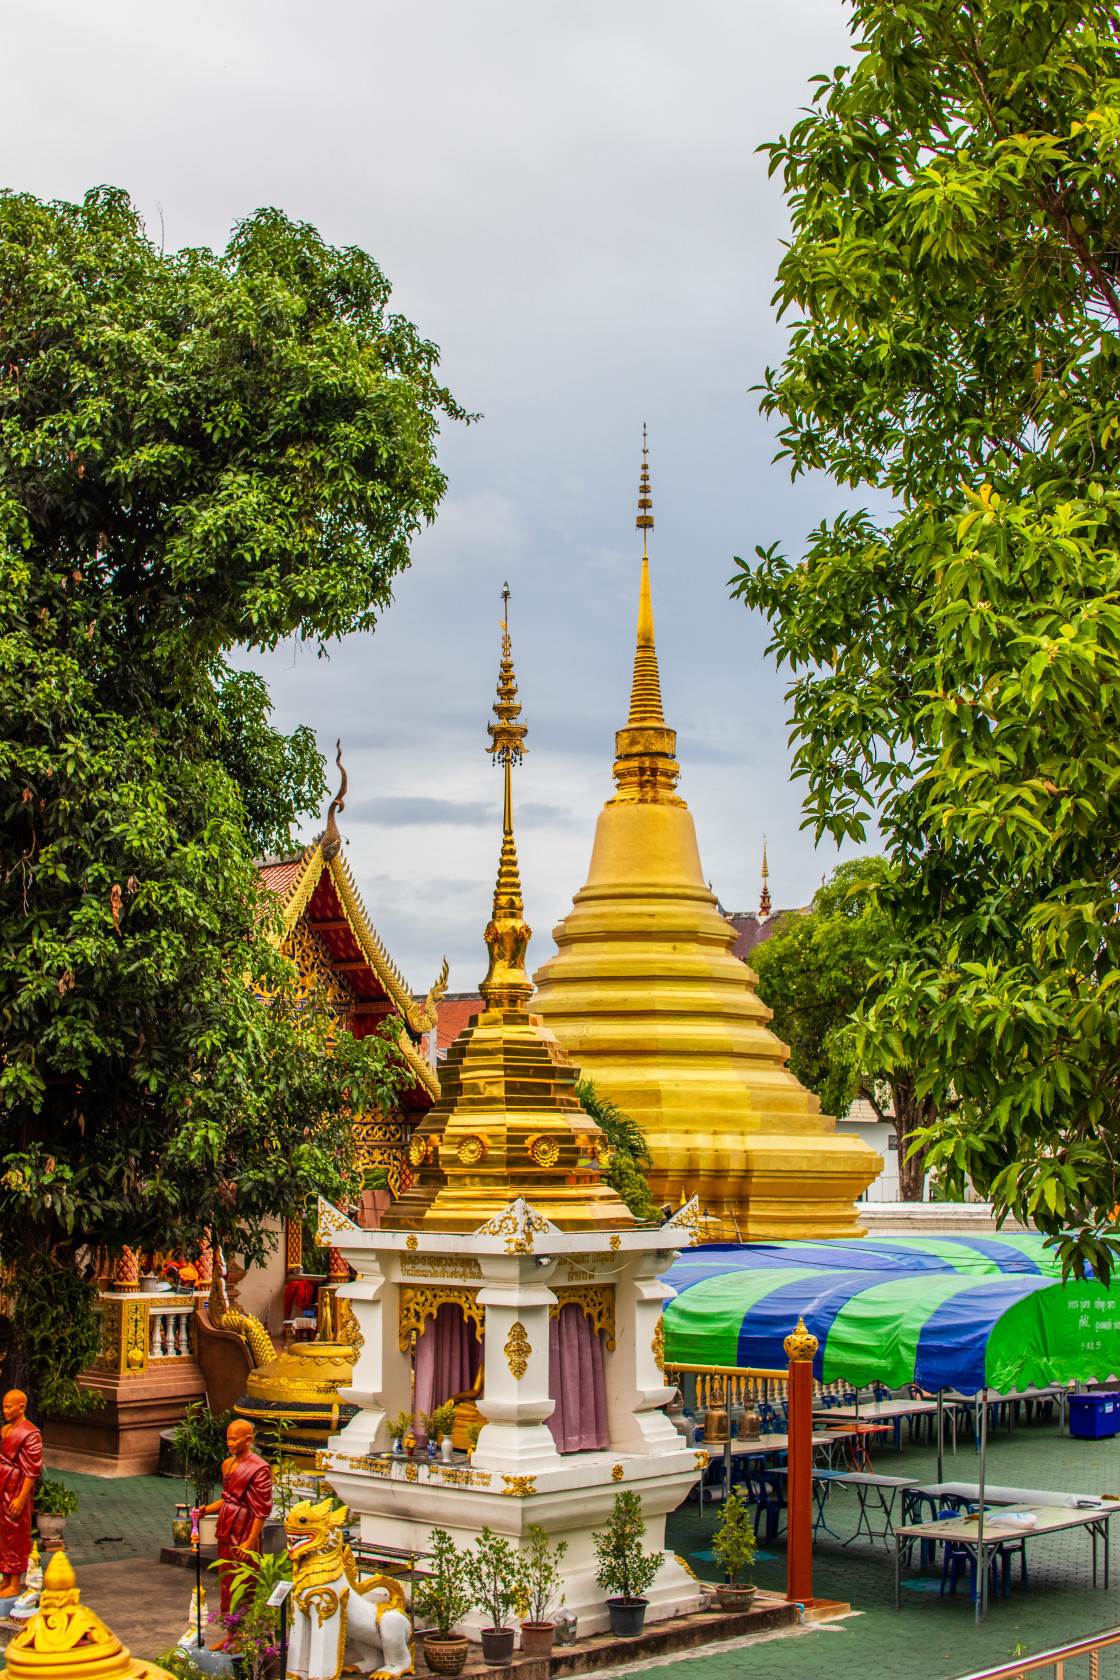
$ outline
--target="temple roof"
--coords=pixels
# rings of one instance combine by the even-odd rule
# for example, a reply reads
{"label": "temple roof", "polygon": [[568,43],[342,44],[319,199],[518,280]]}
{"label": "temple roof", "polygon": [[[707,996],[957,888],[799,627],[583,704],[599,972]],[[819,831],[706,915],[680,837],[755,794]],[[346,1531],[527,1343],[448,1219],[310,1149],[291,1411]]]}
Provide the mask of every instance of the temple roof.
{"label": "temple roof", "polygon": [[438,1079],[419,1048],[419,1039],[436,1028],[439,1002],[447,985],[448,967],[445,959],[440,976],[422,999],[414,994],[373,927],[360,894],[339,846],[332,811],[327,830],[298,854],[260,858],[258,868],[263,885],[280,900],[284,935],[290,935],[302,920],[319,941],[335,974],[355,997],[349,1028],[357,1038],[375,1030],[388,1015],[395,1014],[404,1023],[400,1044],[424,1094],[420,1105],[426,1108],[439,1092]]}

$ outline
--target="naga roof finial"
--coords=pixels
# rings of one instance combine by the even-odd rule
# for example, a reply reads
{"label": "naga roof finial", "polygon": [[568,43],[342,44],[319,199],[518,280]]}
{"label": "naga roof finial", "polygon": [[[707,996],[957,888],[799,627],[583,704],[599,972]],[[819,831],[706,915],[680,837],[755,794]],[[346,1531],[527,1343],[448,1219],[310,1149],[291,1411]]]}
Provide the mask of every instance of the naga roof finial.
{"label": "naga roof finial", "polygon": [[341,773],[341,781],[339,791],[329,807],[326,826],[321,844],[324,859],[329,862],[339,854],[342,842],[335,815],[345,809],[345,797],[348,785],[347,773],[341,759],[341,743],[340,738],[336,742],[336,763]]}

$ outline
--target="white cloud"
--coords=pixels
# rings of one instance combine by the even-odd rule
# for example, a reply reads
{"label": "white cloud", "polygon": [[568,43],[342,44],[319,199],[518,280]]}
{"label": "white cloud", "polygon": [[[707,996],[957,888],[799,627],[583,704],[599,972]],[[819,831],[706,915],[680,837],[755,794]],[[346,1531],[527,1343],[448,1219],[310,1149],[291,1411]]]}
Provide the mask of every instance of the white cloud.
{"label": "white cloud", "polygon": [[315,223],[329,240],[369,249],[395,284],[394,303],[443,346],[445,378],[481,423],[445,428],[440,448],[451,491],[376,635],[335,648],[328,661],[290,645],[262,660],[282,723],[311,722],[324,749],[342,735],[353,802],[342,823],[369,911],[415,986],[426,985],[446,947],[456,990],[473,986],[485,967],[482,937],[497,860],[499,784],[483,750],[497,667],[501,584],[510,580],[515,655],[531,750],[517,777],[518,835],[535,967],[549,954],[551,928],[585,878],[596,814],[609,793],[614,730],[625,720],[636,605],[635,503],[641,422],[649,420],[655,509],[654,594],[667,717],[679,729],[683,791],[696,815],[704,867],[727,905],[755,902],[763,831],[767,832],[775,901],[802,903],[832,860],[799,831],[799,787],[790,785],[782,679],[762,656],[768,633],[727,596],[734,555],[779,540],[790,547],[844,499],[821,481],[791,487],[748,390],[783,350],[769,301],[786,221],[779,185],[755,147],[796,122],[810,75],[846,57],[845,13],[838,0],[744,6],[740,0],[573,0],[561,7],[502,0],[340,0],[311,9],[295,0],[196,0],[188,9],[135,0],[12,0],[5,12],[6,62],[47,67],[50,76],[9,75],[0,116],[7,186],[68,198],[101,181],[126,186],[169,246],[224,243],[233,220],[266,203]]}

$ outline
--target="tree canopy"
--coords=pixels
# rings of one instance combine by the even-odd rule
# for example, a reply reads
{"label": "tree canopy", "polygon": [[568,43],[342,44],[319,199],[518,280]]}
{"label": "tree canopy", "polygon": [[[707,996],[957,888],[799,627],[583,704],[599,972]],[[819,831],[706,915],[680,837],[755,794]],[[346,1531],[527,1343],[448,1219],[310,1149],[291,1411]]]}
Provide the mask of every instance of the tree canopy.
{"label": "tree canopy", "polygon": [[874,811],[897,877],[890,896],[911,950],[861,1029],[885,1060],[922,1068],[919,1090],[937,1103],[929,1163],[959,1188],[966,1174],[1001,1206],[1062,1234],[1066,1261],[1107,1269],[1118,1187],[1120,650],[1120,175],[1120,12],[1094,0],[855,1],[855,66],[818,77],[812,110],[768,149],[792,211],[792,239],[779,268],[777,304],[793,315],[787,359],[766,377],[761,404],[780,424],[781,451],[795,478],[815,468],[874,499],[819,526],[796,562],[769,548],[741,567],[734,591],[770,618],[776,656],[790,667],[796,774],[806,778],[806,820],[820,834],[862,839]]}
{"label": "tree canopy", "polygon": [[[67,1267],[82,1245],[190,1246],[207,1227],[231,1249],[260,1258],[264,1219],[356,1183],[347,1113],[394,1102],[404,1063],[389,1036],[339,1040],[328,1056],[332,1024],[323,1003],[300,1004],[253,861],[258,850],[288,844],[293,824],[322,801],[323,767],[309,731],[276,732],[264,683],[228,663],[236,647],[269,648],[288,635],[324,639],[375,625],[417,527],[433,516],[445,484],[434,459],[439,416],[464,413],[436,379],[437,349],[388,308],[389,284],[365,252],[329,248],[312,229],[265,209],[238,225],[225,252],[157,250],[124,193],[100,188],[76,206],[0,194],[0,819],[4,832],[0,911],[0,1258],[17,1266],[17,1296],[44,1299],[35,1281]],[[75,1402],[74,1361],[17,1371],[54,1406]]]}
{"label": "tree canopy", "polygon": [[899,956],[898,932],[883,903],[883,890],[893,878],[885,859],[871,856],[839,865],[820,887],[809,910],[783,915],[767,939],[752,949],[749,961],[759,976],[758,995],[774,1012],[773,1029],[790,1047],[790,1072],[819,1097],[824,1113],[845,1118],[857,1098],[866,1101],[880,1120],[890,1121],[896,1129],[901,1200],[922,1200],[924,1180],[924,1149],[912,1141],[918,1129],[932,1119],[932,1105],[916,1098],[915,1071],[892,1057],[888,1068],[882,1068],[876,1043],[861,1042],[855,1019],[881,993]]}

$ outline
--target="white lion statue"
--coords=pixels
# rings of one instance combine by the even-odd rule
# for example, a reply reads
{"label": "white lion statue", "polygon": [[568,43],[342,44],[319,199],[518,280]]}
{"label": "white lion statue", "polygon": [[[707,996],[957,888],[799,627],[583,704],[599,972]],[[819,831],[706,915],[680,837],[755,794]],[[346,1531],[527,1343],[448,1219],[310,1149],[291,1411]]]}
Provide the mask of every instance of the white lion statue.
{"label": "white lion statue", "polygon": [[[380,1573],[360,1582],[343,1530],[349,1508],[333,1507],[330,1497],[317,1505],[305,1500],[291,1509],[284,1522],[288,1554],[293,1564],[292,1616],[287,1673],[302,1680],[337,1680],[345,1668],[373,1676],[373,1680],[392,1680],[415,1673],[411,1622],[404,1612],[405,1596],[399,1582]],[[377,1602],[365,1596],[380,1590],[387,1596]]]}

